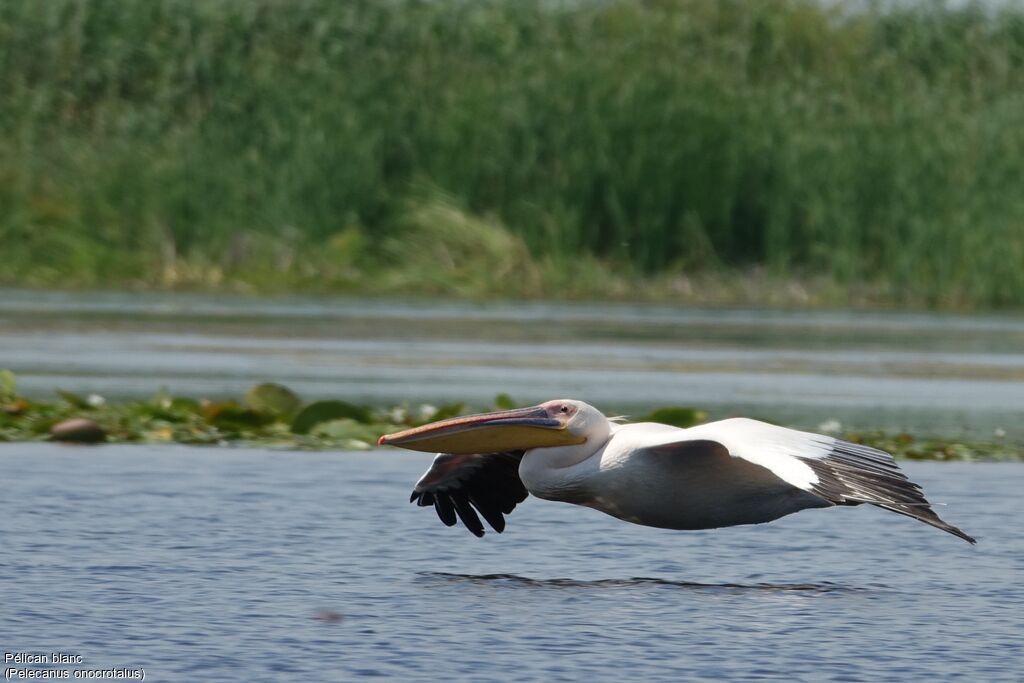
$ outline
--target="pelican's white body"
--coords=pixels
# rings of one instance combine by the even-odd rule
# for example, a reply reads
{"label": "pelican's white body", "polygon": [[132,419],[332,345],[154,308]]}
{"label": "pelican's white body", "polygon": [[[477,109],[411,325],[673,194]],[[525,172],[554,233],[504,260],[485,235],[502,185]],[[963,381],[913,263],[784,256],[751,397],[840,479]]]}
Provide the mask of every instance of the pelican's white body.
{"label": "pelican's white body", "polygon": [[[793,456],[813,457],[827,454],[833,438],[787,429],[749,419],[737,418],[684,429],[656,423],[608,424],[607,435],[599,433],[586,444],[558,449],[546,448],[527,451],[518,471],[528,491],[539,498],[585,505],[631,523],[673,529],[699,529],[765,522],[808,508],[832,505],[808,490],[818,480],[812,469]],[[729,455],[685,448],[686,444],[704,440],[717,442],[729,450]]]}
{"label": "pelican's white body", "polygon": [[459,516],[474,534],[481,537],[485,531],[472,506],[482,511],[496,531],[504,530],[504,518],[528,493],[540,498],[590,507],[631,523],[673,529],[701,529],[767,522],[804,509],[868,503],[923,522],[974,543],[975,539],[936,515],[919,486],[908,479],[888,453],[864,445],[742,418],[729,419],[685,429],[657,423],[618,424],[581,400],[560,399],[532,407],[448,419],[381,438],[381,442],[424,449],[437,445],[445,449],[414,489],[412,499],[423,505],[433,504],[443,522],[451,527]]}

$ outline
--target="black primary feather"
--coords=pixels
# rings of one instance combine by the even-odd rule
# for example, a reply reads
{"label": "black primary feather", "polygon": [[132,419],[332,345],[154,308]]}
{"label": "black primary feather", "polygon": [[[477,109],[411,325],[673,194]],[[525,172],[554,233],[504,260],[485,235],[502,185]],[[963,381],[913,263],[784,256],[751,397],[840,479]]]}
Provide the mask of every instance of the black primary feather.
{"label": "black primary feather", "polygon": [[919,486],[908,479],[898,466],[890,454],[872,447],[836,440],[830,452],[823,458],[800,457],[801,461],[809,466],[818,477],[818,482],[810,487],[813,493],[837,505],[856,505],[867,503],[916,519],[954,535],[974,544],[976,540],[958,528],[942,520],[932,509]]}
{"label": "black primary feather", "polygon": [[434,495],[434,506],[441,521],[448,527],[456,525],[456,515],[455,508],[449,496],[440,493]]}
{"label": "black primary feather", "polygon": [[433,505],[441,521],[448,526],[456,524],[457,517],[477,538],[485,534],[481,516],[496,532],[501,533],[505,527],[504,514],[508,514],[529,495],[517,472],[524,450],[472,455],[439,454],[430,467],[416,485],[409,500],[423,507]]}

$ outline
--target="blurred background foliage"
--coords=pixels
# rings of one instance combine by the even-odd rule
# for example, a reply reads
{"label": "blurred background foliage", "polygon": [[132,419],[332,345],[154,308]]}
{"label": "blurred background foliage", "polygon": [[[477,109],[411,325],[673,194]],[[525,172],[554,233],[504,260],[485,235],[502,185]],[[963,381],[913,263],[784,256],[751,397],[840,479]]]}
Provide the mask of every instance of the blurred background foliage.
{"label": "blurred background foliage", "polygon": [[806,0],[669,0],[589,2],[416,0],[8,0],[0,8],[0,284],[24,286],[181,288],[362,293],[643,298],[724,302],[765,300],[775,288],[785,302],[961,308],[1022,307],[1024,299],[1024,8],[926,3],[853,10]]}

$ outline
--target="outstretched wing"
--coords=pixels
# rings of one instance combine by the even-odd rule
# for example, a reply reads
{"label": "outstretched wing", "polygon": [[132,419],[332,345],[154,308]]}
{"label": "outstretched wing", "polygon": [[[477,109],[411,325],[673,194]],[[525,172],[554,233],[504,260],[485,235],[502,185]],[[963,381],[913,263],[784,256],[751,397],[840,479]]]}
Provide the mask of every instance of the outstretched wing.
{"label": "outstretched wing", "polygon": [[[684,430],[687,439],[716,441],[726,448],[730,455],[764,467],[791,485],[814,494],[833,505],[856,505],[868,503],[921,521],[975,544],[975,539],[956,527],[945,522],[933,511],[920,486],[908,479],[889,453],[863,445],[851,443],[828,436],[789,429],[746,418],[735,418],[706,424]],[[668,432],[660,438],[665,442],[681,442],[678,431],[674,438]]]}
{"label": "outstretched wing", "polygon": [[919,520],[975,544],[976,540],[958,528],[945,522],[934,512],[919,485],[909,480],[899,468],[889,453],[863,445],[834,439],[825,457],[807,457],[802,459],[815,473],[818,480],[809,490],[814,493],[838,505],[855,505],[867,503]]}
{"label": "outstretched wing", "polygon": [[524,451],[509,451],[495,453],[467,455],[438,454],[429,469],[415,485],[410,501],[422,506],[433,505],[441,521],[448,526],[454,526],[458,517],[477,538],[484,536],[484,527],[477,513],[482,516],[496,532],[501,533],[505,527],[504,514],[508,514],[529,495],[519,476],[518,470]]}

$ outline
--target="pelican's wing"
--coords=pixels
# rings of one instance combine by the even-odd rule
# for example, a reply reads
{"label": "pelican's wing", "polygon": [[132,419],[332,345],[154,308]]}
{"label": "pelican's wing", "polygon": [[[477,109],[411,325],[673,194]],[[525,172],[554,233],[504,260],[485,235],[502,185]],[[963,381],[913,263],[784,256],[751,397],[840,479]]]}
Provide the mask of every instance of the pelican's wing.
{"label": "pelican's wing", "polygon": [[477,514],[478,511],[496,532],[501,533],[505,527],[504,514],[508,514],[529,495],[519,476],[518,470],[524,451],[510,451],[486,454],[466,455],[438,454],[429,469],[416,484],[410,500],[421,506],[434,506],[441,521],[448,526],[456,525],[457,516],[476,537],[484,536],[484,528]]}
{"label": "pelican's wing", "polygon": [[945,522],[934,512],[919,486],[907,478],[888,452],[823,435],[789,429],[747,418],[733,418],[686,429],[658,432],[649,447],[664,448],[697,440],[718,442],[734,457],[762,466],[791,485],[814,494],[833,505],[856,505],[868,503],[921,521],[959,537],[973,544],[976,540],[956,527]]}

